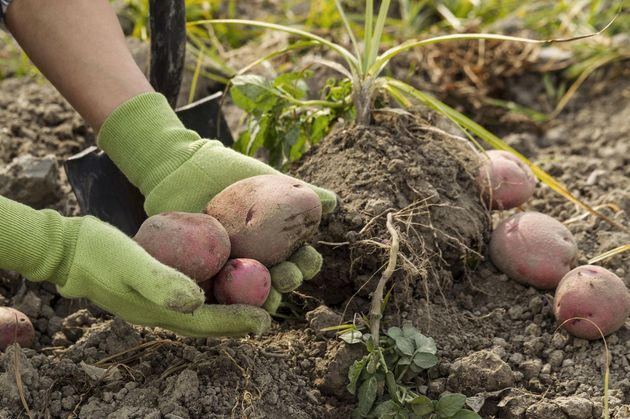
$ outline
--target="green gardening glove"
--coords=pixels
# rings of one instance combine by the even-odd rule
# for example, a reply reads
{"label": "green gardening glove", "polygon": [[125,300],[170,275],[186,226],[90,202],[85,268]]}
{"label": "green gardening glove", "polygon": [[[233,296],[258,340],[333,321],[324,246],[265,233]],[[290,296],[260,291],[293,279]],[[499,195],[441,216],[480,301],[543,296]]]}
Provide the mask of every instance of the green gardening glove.
{"label": "green gardening glove", "polygon": [[[134,185],[138,187],[146,198],[145,210],[150,215],[168,211],[202,212],[213,197],[231,184],[248,177],[264,174],[280,174],[280,172],[257,160],[243,155],[223,146],[219,141],[201,139],[198,134],[184,127],[163,96],[157,93],[141,94],[123,104],[110,115],[101,128],[97,140],[99,147],[103,149]],[[318,273],[322,264],[322,256],[311,247],[298,250],[298,254],[271,270],[274,288],[265,306],[272,314],[280,300],[280,294],[298,288],[304,279],[310,279]],[[310,185],[320,198],[324,214],[334,210],[337,200],[333,192]]]}
{"label": "green gardening glove", "polygon": [[149,326],[159,326],[183,335],[200,337],[215,336],[243,335],[251,332],[260,334],[270,326],[270,317],[263,309],[242,305],[204,305],[204,293],[193,280],[154,259],[131,239],[113,227],[92,217],[64,217],[51,210],[38,211],[0,196],[0,269],[17,271],[31,281],[49,281],[54,283],[62,296],[70,298],[85,297],[100,307],[132,323]]}

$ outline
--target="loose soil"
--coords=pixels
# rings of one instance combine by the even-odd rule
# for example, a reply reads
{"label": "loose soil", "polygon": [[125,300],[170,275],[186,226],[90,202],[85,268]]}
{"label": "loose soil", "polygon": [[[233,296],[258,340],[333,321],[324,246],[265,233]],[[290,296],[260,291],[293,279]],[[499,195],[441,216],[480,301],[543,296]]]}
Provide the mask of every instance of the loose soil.
{"label": "loose soil", "polygon": [[[387,256],[388,236],[384,228],[383,211],[397,211],[396,224],[407,241],[401,253],[408,259],[392,279],[396,298],[383,322],[385,326],[409,322],[437,341],[440,364],[423,375],[418,384],[433,399],[446,390],[475,396],[483,418],[597,418],[602,414],[604,344],[572,338],[557,328],[550,309],[552,294],[519,285],[498,272],[485,257],[484,245],[490,225],[470,178],[475,165],[467,145],[454,137],[458,134],[429,115],[418,116],[379,112],[374,126],[338,130],[293,169],[297,175],[338,192],[341,203],[338,211],[325,219],[315,245],[325,254],[326,268],[314,284],[307,284],[294,297],[294,310],[308,314],[277,322],[265,336],[239,339],[184,339],[164,330],[132,326],[101,311],[85,301],[61,299],[47,283],[32,283],[11,272],[0,272],[0,305],[17,307],[31,318],[36,328],[36,342],[31,349],[10,348],[0,355],[0,418],[28,417],[27,406],[33,417],[68,418],[202,418],[209,417],[288,418],[348,418],[354,402],[345,389],[347,368],[362,351],[319,329],[352,320],[354,313],[367,307],[372,274],[376,277]],[[575,194],[627,226],[630,209],[630,119],[630,69],[608,69],[584,86],[571,106],[553,123],[533,129],[529,122],[506,139],[565,184]],[[17,156],[54,154],[59,162],[93,142],[93,134],[48,83],[31,79],[11,79],[0,82],[0,163],[6,166]],[[524,209],[541,211],[562,220],[577,238],[581,263],[607,250],[630,242],[630,235],[595,219],[542,185]],[[610,404],[613,418],[630,418],[630,329],[627,325],[607,339],[612,357],[610,375]],[[630,284],[630,256],[626,253],[600,263]],[[53,207],[68,215],[77,215],[77,208],[61,169],[58,178],[64,195]],[[510,214],[496,213],[493,222]]]}

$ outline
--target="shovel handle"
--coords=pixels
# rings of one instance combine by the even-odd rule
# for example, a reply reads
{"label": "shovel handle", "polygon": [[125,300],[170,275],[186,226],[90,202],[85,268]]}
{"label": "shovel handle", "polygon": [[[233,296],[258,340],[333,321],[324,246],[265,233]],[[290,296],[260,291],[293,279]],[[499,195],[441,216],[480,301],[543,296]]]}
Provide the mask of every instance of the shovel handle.
{"label": "shovel handle", "polygon": [[175,107],[182,80],[186,47],[186,16],[184,0],[149,0],[149,13],[151,41],[150,82],[154,89],[166,97],[171,107]]}

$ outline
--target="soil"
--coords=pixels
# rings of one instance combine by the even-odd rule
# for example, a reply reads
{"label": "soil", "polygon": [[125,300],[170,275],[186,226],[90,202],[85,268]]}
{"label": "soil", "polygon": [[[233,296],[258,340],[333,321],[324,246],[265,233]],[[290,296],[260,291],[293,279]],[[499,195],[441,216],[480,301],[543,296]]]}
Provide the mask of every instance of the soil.
{"label": "soil", "polygon": [[[47,418],[202,418],[209,417],[288,418],[348,418],[355,402],[345,389],[348,366],[362,353],[360,347],[343,343],[320,328],[351,321],[354,313],[368,304],[367,287],[353,295],[386,260],[388,239],[382,211],[398,211],[397,226],[404,231],[404,209],[416,201],[432,197],[415,217],[431,216],[432,225],[420,218],[402,251],[411,263],[429,257],[429,265],[403,264],[392,280],[398,301],[382,321],[384,326],[409,322],[437,341],[440,364],[423,375],[418,384],[429,397],[436,398],[444,391],[463,392],[476,403],[483,418],[598,418],[602,412],[604,350],[602,342],[577,339],[557,329],[551,310],[551,293],[519,285],[502,274],[483,256],[489,225],[469,176],[475,168],[466,145],[453,137],[454,132],[431,117],[401,116],[385,112],[375,115],[377,125],[337,131],[293,169],[301,177],[337,191],[342,202],[337,213],[325,219],[315,245],[325,254],[326,269],[314,284],[303,287],[294,297],[299,315],[277,322],[265,336],[236,339],[195,339],[179,337],[167,331],[133,326],[104,313],[85,301],[61,299],[47,283],[32,283],[11,272],[0,272],[0,305],[17,307],[31,318],[37,331],[33,348],[11,347],[0,355],[0,418],[38,417]],[[630,214],[630,119],[630,69],[613,68],[597,73],[558,119],[544,126],[523,125],[507,137],[509,142],[569,187],[572,192],[628,227]],[[61,169],[64,158],[93,143],[93,134],[50,85],[40,80],[24,78],[0,81],[0,165],[8,165],[17,155],[56,156],[62,196],[52,207],[68,215],[77,215],[77,208]],[[605,251],[630,242],[630,235],[589,215],[541,184],[534,198],[522,209],[542,211],[564,222],[578,240],[580,264]],[[606,339],[611,355],[609,404],[612,418],[630,418],[630,329],[627,325]],[[626,253],[600,262],[630,284],[630,255]],[[510,213],[494,213],[493,223]],[[423,250],[413,249],[416,243],[425,243]],[[443,131],[429,130],[426,123]]]}

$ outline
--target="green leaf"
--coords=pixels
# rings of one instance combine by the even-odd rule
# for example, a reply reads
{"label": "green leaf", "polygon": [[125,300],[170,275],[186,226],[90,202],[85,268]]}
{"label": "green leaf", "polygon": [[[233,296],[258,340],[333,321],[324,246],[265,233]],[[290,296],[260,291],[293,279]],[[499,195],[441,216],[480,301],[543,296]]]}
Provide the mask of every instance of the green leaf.
{"label": "green leaf", "polygon": [[420,352],[425,352],[433,354],[436,354],[437,350],[437,346],[433,338],[425,336],[420,333],[414,336],[416,348]]}
{"label": "green leaf", "polygon": [[358,404],[356,410],[359,414],[363,416],[367,415],[370,411],[376,399],[378,387],[378,383],[376,377],[371,377],[363,382],[359,388],[358,393]]}
{"label": "green leaf", "polygon": [[412,361],[412,357],[410,356],[402,356],[398,361],[398,365],[403,365],[401,366],[410,365]]}
{"label": "green leaf", "polygon": [[421,333],[414,327],[409,325],[404,325],[402,329],[402,333],[404,337],[415,338],[416,334],[417,335]]}
{"label": "green leaf", "polygon": [[399,398],[397,393],[398,387],[398,383],[397,385],[396,379],[392,371],[388,371],[386,374],[386,383],[389,394],[393,401],[399,402]]}
{"label": "green leaf", "polygon": [[466,400],[466,396],[462,394],[457,393],[453,394],[447,394],[441,397],[437,403],[435,409],[438,414],[442,417],[446,418],[450,418],[460,411],[464,407]]}
{"label": "green leaf", "polygon": [[237,106],[249,113],[255,115],[259,115],[272,109],[278,101],[280,92],[275,90],[271,83],[261,76],[255,75],[244,75],[235,77],[231,80],[232,86],[230,91],[232,99]]}
{"label": "green leaf", "polygon": [[414,352],[415,350],[414,343],[412,339],[405,337],[401,336],[396,338],[395,337],[395,341],[396,347],[402,354],[411,356]]}
{"label": "green leaf", "polygon": [[371,353],[369,356],[369,360],[367,365],[366,367],[366,371],[371,374],[374,374],[377,370],[378,365],[379,363],[379,359],[377,355],[376,357],[376,353]]}
{"label": "green leaf", "polygon": [[482,417],[475,412],[471,410],[466,409],[462,409],[453,416],[452,415],[452,419],[482,419]]}
{"label": "green leaf", "polygon": [[358,330],[353,330],[346,332],[339,335],[339,338],[349,344],[354,344],[359,343],[362,341],[361,336],[362,338],[362,333]]}
{"label": "green leaf", "polygon": [[424,395],[420,395],[408,402],[408,403],[414,413],[415,414],[421,416],[434,412],[434,401]]}
{"label": "green leaf", "polygon": [[391,327],[387,330],[386,334],[392,338],[395,339],[398,337],[402,336],[403,334],[402,330],[398,327]]}
{"label": "green leaf", "polygon": [[413,357],[413,361],[415,365],[421,368],[426,369],[430,368],[434,366],[438,363],[438,358],[434,355],[430,353],[422,352],[418,352]]}
{"label": "green leaf", "polygon": [[394,418],[397,413],[400,409],[400,407],[397,403],[392,400],[387,400],[387,401],[380,403],[374,410],[372,414],[373,417],[381,419],[382,418]]}
{"label": "green leaf", "polygon": [[365,366],[367,362],[367,356],[354,361],[348,372],[349,384],[346,386],[349,392],[354,395],[356,390],[357,383]]}

